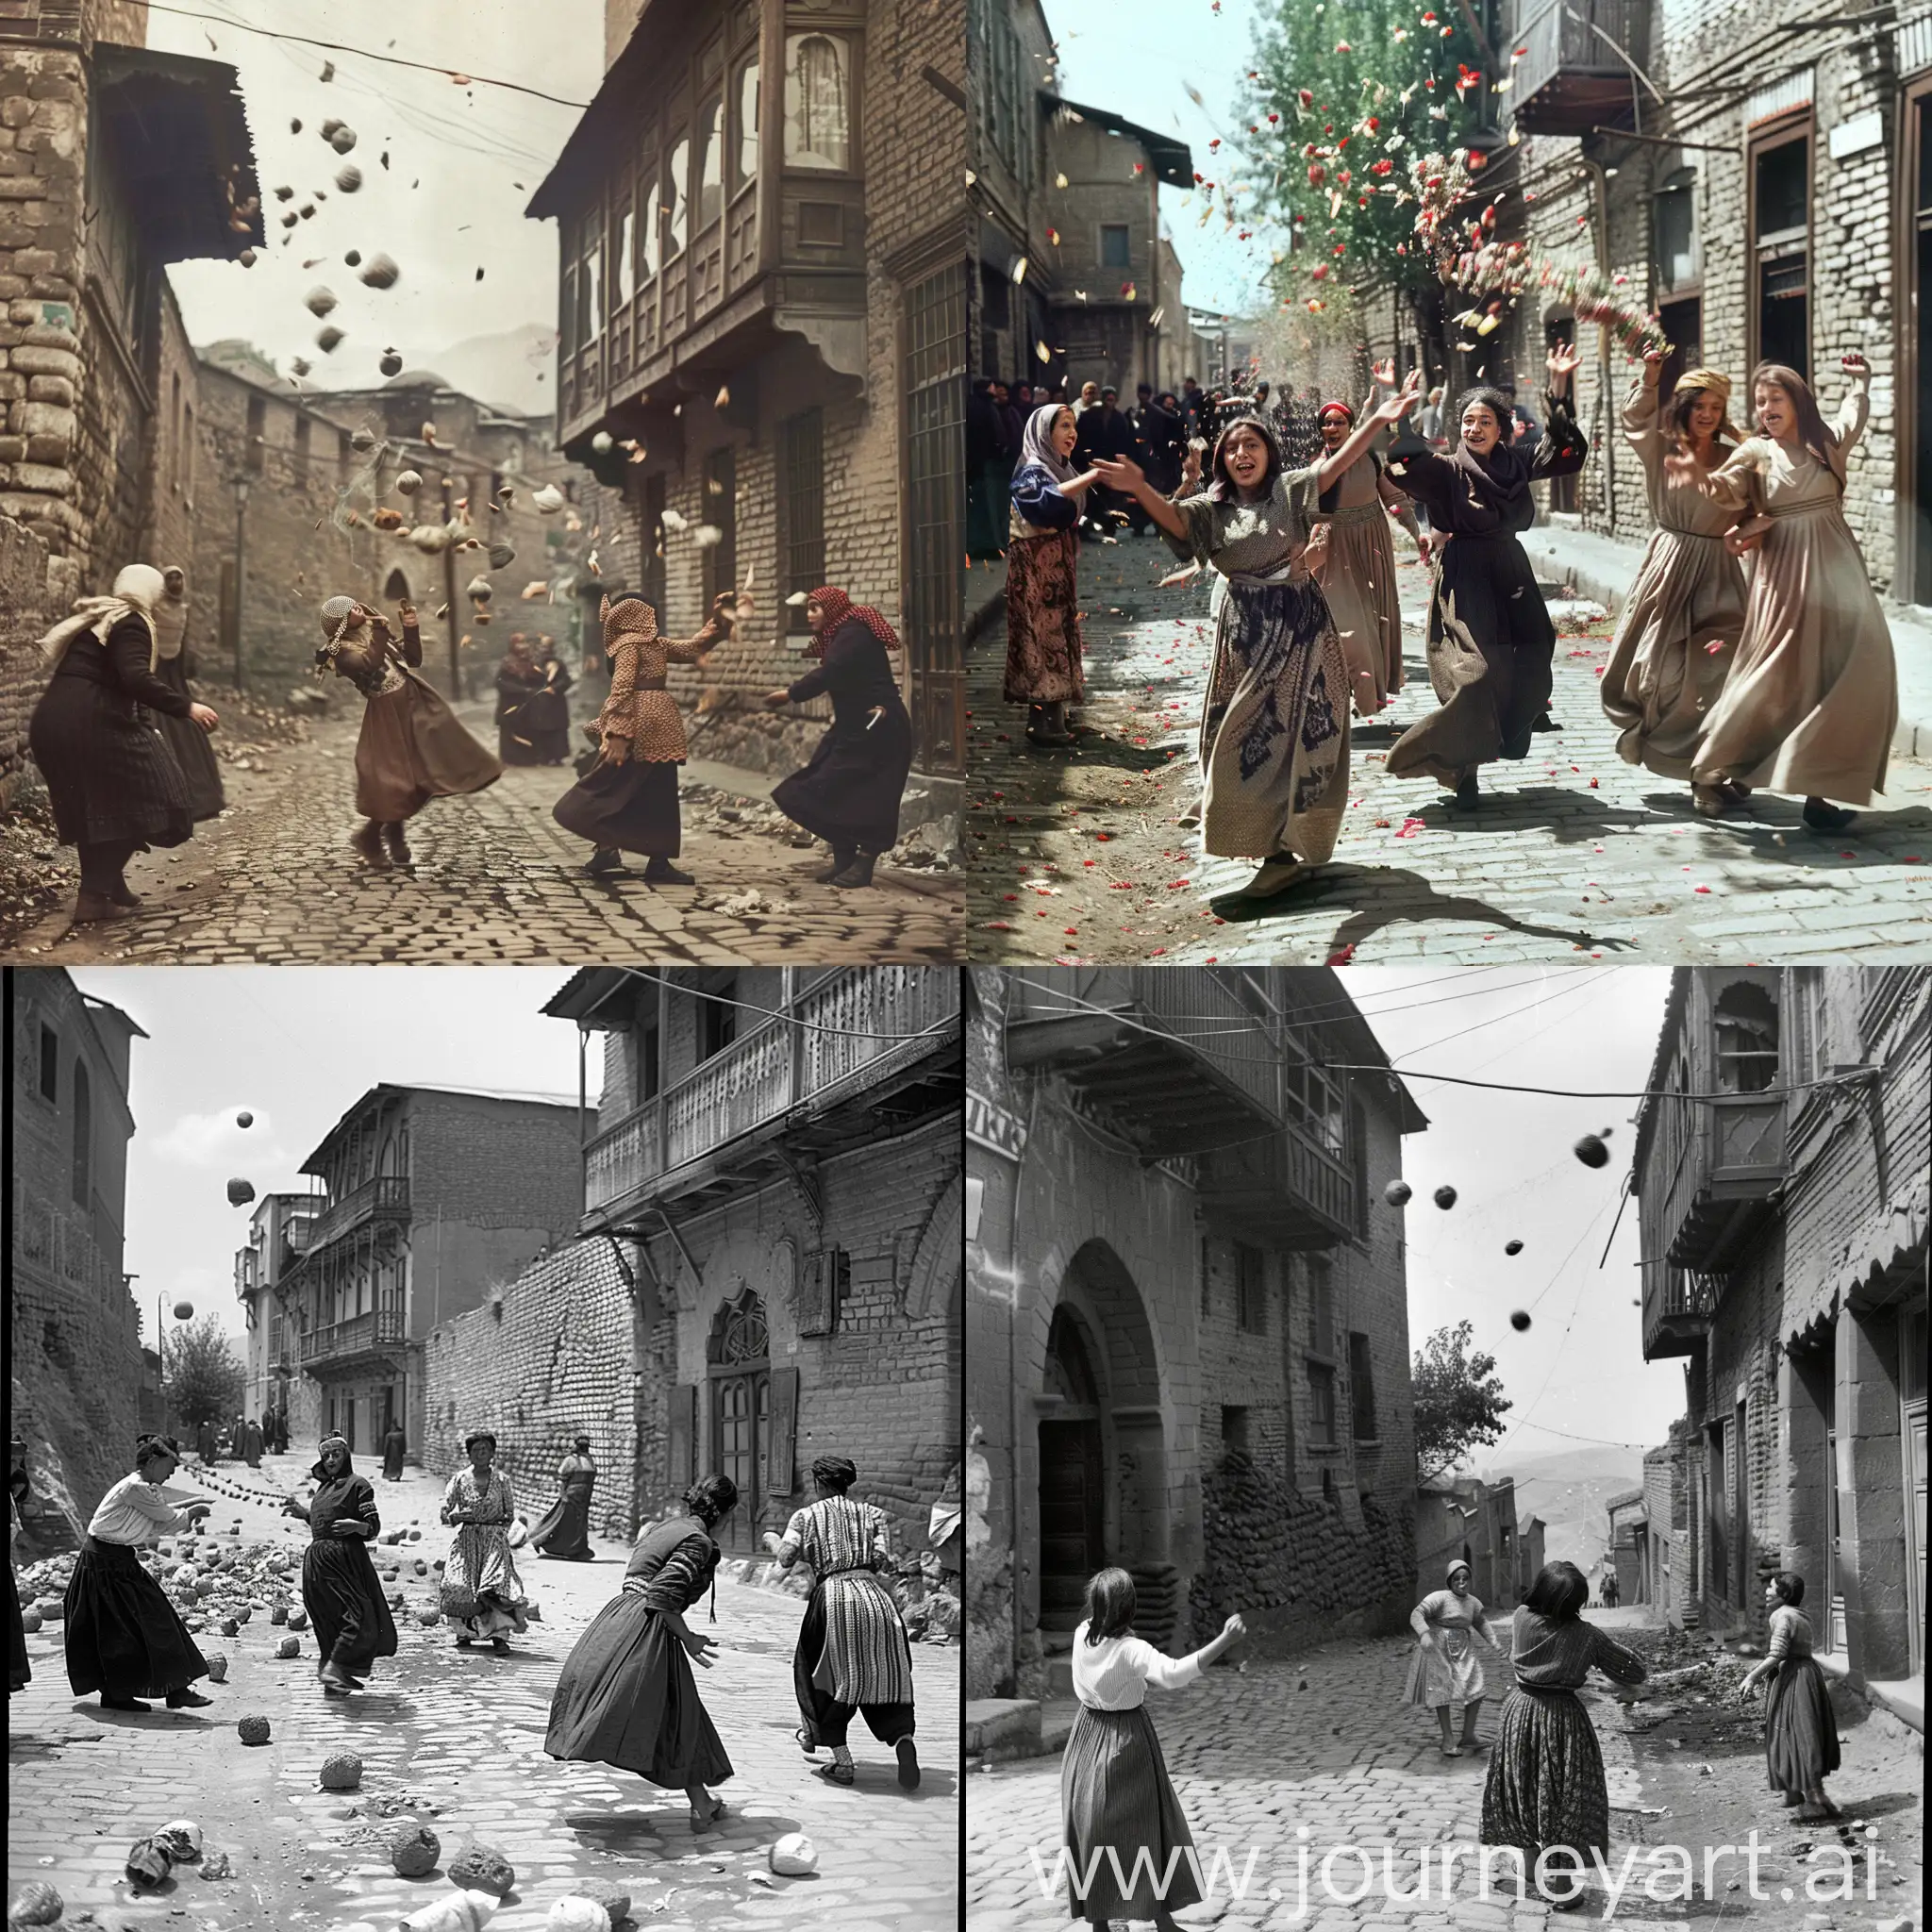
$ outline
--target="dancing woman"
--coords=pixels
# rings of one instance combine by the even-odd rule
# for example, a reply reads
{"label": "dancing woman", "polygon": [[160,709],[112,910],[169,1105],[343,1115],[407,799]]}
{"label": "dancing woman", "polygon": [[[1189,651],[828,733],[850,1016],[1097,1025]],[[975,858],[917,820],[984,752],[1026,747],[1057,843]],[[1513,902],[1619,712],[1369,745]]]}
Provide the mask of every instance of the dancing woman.
{"label": "dancing woman", "polygon": [[1707,717],[1693,763],[1694,783],[1725,789],[1736,800],[1754,788],[1804,795],[1803,823],[1819,833],[1841,831],[1856,816],[1829,801],[1865,807],[1883,787],[1897,713],[1896,671],[1890,630],[1843,509],[1847,459],[1867,421],[1870,369],[1855,352],[1841,362],[1852,381],[1834,430],[1826,428],[1810,388],[1791,368],[1765,362],[1753,372],[1754,408],[1761,434],[1747,438],[1725,462],[1700,480],[1680,462],[1678,470],[1725,510],[1742,514],[1737,542],[1761,541],[1730,676]]}
{"label": "dancing woman", "polygon": [[[1493,1651],[1498,1649],[1486,1620],[1483,1604],[1469,1591],[1472,1571],[1469,1563],[1457,1558],[1448,1568],[1445,1589],[1430,1593],[1411,1611],[1410,1624],[1419,1636],[1406,1691],[1407,1704],[1431,1707],[1438,1717],[1442,1756],[1452,1757],[1486,1748],[1475,1733],[1487,1684],[1473,1638],[1478,1635]],[[1452,1724],[1452,1706],[1457,1703],[1464,1705],[1460,1745],[1457,1743]]]}
{"label": "dancing woman", "polygon": [[457,1630],[455,1647],[465,1648],[486,1638],[498,1654],[508,1652],[508,1634],[522,1634],[527,1626],[526,1601],[510,1549],[508,1531],[514,1518],[513,1497],[508,1478],[491,1467],[497,1445],[493,1433],[486,1430],[471,1433],[464,1441],[471,1466],[450,1478],[441,1507],[441,1522],[458,1528],[446,1562],[441,1587],[442,1607]]}
{"label": "dancing woman", "polygon": [[192,717],[192,698],[189,682],[193,665],[184,647],[189,610],[185,571],[178,565],[162,569],[163,591],[153,610],[156,637],[155,676],[190,702],[190,712],[155,711],[154,722],[182,769],[191,809],[197,824],[217,817],[225,807],[225,791],[219,767],[208,735]]}
{"label": "dancing woman", "polygon": [[530,641],[525,633],[512,634],[495,676],[497,698],[495,719],[499,740],[498,758],[505,766],[540,763],[535,739],[525,714],[533,697],[546,687],[546,676],[534,661]]}
{"label": "dancing woman", "polygon": [[[1700,735],[1725,683],[1744,621],[1745,579],[1740,559],[1724,540],[1736,515],[1690,479],[1672,474],[1667,458],[1687,458],[1706,477],[1731,458],[1742,439],[1727,419],[1730,381],[1716,371],[1693,368],[1679,378],[1667,404],[1658,407],[1662,354],[1653,349],[1623,408],[1624,435],[1643,464],[1655,529],[1619,621],[1600,691],[1605,712],[1619,729],[1618,751],[1624,760],[1668,777],[1689,779]],[[1693,805],[1703,815],[1715,816],[1730,808],[1735,799],[1717,784],[1692,784]]]}
{"label": "dancing woman", "polygon": [[193,835],[194,811],[180,764],[142,717],[142,709],[185,718],[206,734],[217,728],[217,713],[158,675],[158,640],[155,618],[165,587],[161,572],[137,563],[120,572],[109,597],[86,599],[40,641],[53,670],[29,723],[29,745],[49,794],[59,841],[76,846],[81,875],[73,921],[79,924],[124,919],[142,903],[125,883],[125,866],[137,851],[181,844]]}
{"label": "dancing woman", "polygon": [[1802,1607],[1806,1580],[1797,1573],[1782,1570],[1770,1577],[1764,1590],[1769,1617],[1767,1654],[1738,1684],[1739,1696],[1747,1697],[1761,1680],[1771,1680],[1766,1701],[1766,1751],[1770,1788],[1780,1792],[1785,1807],[1806,1805],[1800,1822],[1819,1822],[1843,1815],[1824,1791],[1824,1778],[1840,1767],[1840,1744],[1827,1683],[1813,1657],[1812,1626]]}
{"label": "dancing woman", "polygon": [[1033,410],[1024,431],[1020,456],[1011,479],[1006,596],[1008,645],[1003,694],[1007,702],[1028,705],[1027,738],[1045,746],[1069,744],[1067,707],[1084,699],[1083,644],[1077,602],[1078,529],[1081,497],[1100,480],[1098,468],[1081,471],[1073,459],[1078,434],[1074,408],[1051,403]]}
{"label": "dancing woman", "polygon": [[320,1657],[319,1676],[325,1694],[344,1695],[362,1689],[375,1658],[397,1654],[397,1630],[366,1546],[380,1533],[380,1519],[371,1483],[352,1470],[348,1443],[340,1434],[324,1438],[311,1472],[319,1486],[307,1505],[289,1497],[283,1510],[310,1524],[311,1541],[303,1559],[302,1600],[315,1630]]}
{"label": "dancing woman", "polygon": [[768,1532],[763,1541],[782,1572],[803,1559],[816,1576],[799,1634],[794,1659],[794,1689],[804,1722],[796,1737],[808,1755],[828,1745],[833,1759],[823,1774],[838,1785],[853,1785],[856,1773],[846,1739],[851,1717],[860,1712],[875,1739],[896,1751],[900,1786],[916,1789],[921,1777],[914,1740],[914,1703],[909,1645],[895,1602],[875,1573],[891,1566],[888,1519],[879,1507],[856,1502],[845,1494],[857,1475],[856,1464],[842,1457],[821,1457],[812,1466],[819,1499],[793,1513],[782,1537]]}
{"label": "dancing woman", "polygon": [[572,1454],[563,1458],[558,1469],[559,1491],[557,1501],[530,1532],[530,1545],[543,1557],[579,1561],[593,1560],[588,1539],[591,1502],[598,1473],[591,1453],[591,1440],[587,1434],[575,1437]]}
{"label": "dancing woman", "polygon": [[690,1630],[683,1615],[711,1585],[721,1554],[712,1532],[736,1505],[739,1492],[730,1478],[713,1474],[685,1491],[685,1514],[651,1527],[639,1541],[628,1562],[621,1592],[597,1614],[570,1653],[554,1690],[544,1751],[557,1759],[605,1763],[635,1773],[655,1785],[686,1792],[692,1832],[711,1830],[726,1807],[708,1788],[734,1774],[729,1757],[697,1690],[691,1664],[711,1669],[714,1640]]}
{"label": "dancing woman", "polygon": [[1240,898],[1270,899],[1327,862],[1346,807],[1349,675],[1328,605],[1305,560],[1320,493],[1357,462],[1385,424],[1393,424],[1414,401],[1421,377],[1413,373],[1404,389],[1307,470],[1288,471],[1272,425],[1251,413],[1234,417],[1215,440],[1208,489],[1198,490],[1198,454],[1191,450],[1180,493],[1171,499],[1154,491],[1138,467],[1125,459],[1097,464],[1103,480],[1139,499],[1178,557],[1210,565],[1227,586],[1215,614],[1215,648],[1200,723],[1199,756],[1204,776],[1201,840],[1208,854],[1262,861]]}
{"label": "dancing woman", "polygon": [[875,861],[896,841],[900,803],[912,758],[912,734],[890,654],[900,651],[900,641],[880,612],[870,607],[856,607],[841,588],[822,587],[810,592],[804,607],[814,639],[808,654],[820,661],[789,687],[766,692],[764,703],[774,709],[829,694],[835,716],[806,766],[774,785],[772,800],[791,819],[830,844],[833,861],[819,878],[846,890],[871,886]]}
{"label": "dancing woman", "polygon": [[397,631],[375,609],[344,595],[325,602],[320,614],[325,641],[316,655],[316,675],[334,675],[349,681],[366,700],[356,753],[356,805],[365,820],[349,842],[369,865],[407,864],[410,856],[403,827],[431,798],[479,791],[501,776],[502,764],[471,736],[420,670],[424,654],[415,608],[407,600],[398,604]]}
{"label": "dancing woman", "polygon": [[1467,390],[1457,405],[1461,441],[1452,452],[1400,448],[1388,458],[1385,474],[1426,509],[1432,531],[1446,534],[1428,617],[1427,656],[1439,709],[1405,732],[1388,755],[1387,769],[1394,777],[1431,776],[1455,791],[1458,807],[1479,804],[1478,768],[1491,760],[1524,758],[1552,693],[1555,628],[1518,536],[1534,523],[1531,482],[1580,470],[1589,447],[1572,414],[1569,391],[1578,355],[1562,344],[1549,353],[1544,432],[1534,444],[1511,445],[1512,411],[1508,399],[1492,387]]}

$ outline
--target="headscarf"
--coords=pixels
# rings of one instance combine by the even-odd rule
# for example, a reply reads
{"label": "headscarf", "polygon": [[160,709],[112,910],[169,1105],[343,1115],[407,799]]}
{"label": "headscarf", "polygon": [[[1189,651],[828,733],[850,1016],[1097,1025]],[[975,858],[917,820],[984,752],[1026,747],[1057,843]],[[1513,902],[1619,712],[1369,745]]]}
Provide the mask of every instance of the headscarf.
{"label": "headscarf", "polygon": [[1473,1569],[1468,1561],[1459,1558],[1451,1562],[1446,1573],[1446,1581],[1450,1589],[1454,1590],[1454,1579],[1458,1572],[1473,1579]]}
{"label": "headscarf", "polygon": [[1059,484],[1074,480],[1078,473],[1074,465],[1061,458],[1052,446],[1051,434],[1055,418],[1069,405],[1053,403],[1037,407],[1028,417],[1023,434],[1018,467],[1037,466],[1042,468]]}
{"label": "headscarf", "polygon": [[604,627],[605,646],[607,657],[614,657],[621,644],[627,640],[642,644],[650,643],[659,635],[656,609],[641,598],[626,595],[614,602],[607,594],[600,604],[600,619]]}
{"label": "headscarf", "polygon": [[116,625],[131,615],[141,618],[150,638],[150,672],[156,667],[158,648],[155,610],[166,588],[160,572],[152,566],[139,563],[125,566],[115,578],[110,595],[77,600],[70,616],[52,627],[40,641],[42,653],[51,665],[58,662],[71,643],[83,635],[92,635],[104,645]]}
{"label": "headscarf", "polygon": [[576,1449],[588,1450],[591,1445],[591,1438],[586,1434],[575,1437],[573,1446]]}
{"label": "headscarf", "polygon": [[847,1457],[828,1456],[816,1459],[812,1466],[812,1474],[815,1482],[824,1487],[842,1492],[856,1479],[858,1473],[856,1464]]}
{"label": "headscarf", "polygon": [[808,648],[808,655],[823,658],[825,643],[848,618],[857,620],[890,651],[901,650],[900,641],[881,613],[873,607],[853,605],[847,593],[837,587],[824,586],[808,592],[808,601],[819,604],[824,614],[822,627]]}
{"label": "headscarf", "polygon": [[1707,391],[1715,394],[1724,413],[1716,434],[1739,444],[1745,439],[1728,418],[1728,403],[1732,388],[1731,380],[1720,372],[1706,367],[1685,371],[1674,386],[1674,395],[1692,391]]}
{"label": "headscarf", "polygon": [[[158,660],[173,660],[180,657],[188,618],[187,575],[184,566],[164,566],[162,571],[163,586],[151,612],[156,633],[156,654]],[[180,572],[183,581],[182,595],[177,598],[167,594],[165,584],[166,575],[171,570]]]}
{"label": "headscarf", "polygon": [[[319,1481],[336,1480],[352,1474],[349,1457],[349,1443],[341,1433],[332,1433],[324,1437],[318,1444],[317,1461],[311,1466],[310,1474]],[[327,1450],[339,1444],[344,1453],[342,1468],[337,1475],[332,1476],[325,1466],[325,1457]]]}
{"label": "headscarf", "polygon": [[497,1439],[492,1431],[480,1430],[472,1433],[465,1438],[464,1446],[466,1455],[470,1453],[476,1443],[488,1441],[493,1454],[497,1447]]}
{"label": "headscarf", "polygon": [[1474,502],[1507,522],[1527,501],[1530,479],[1530,457],[1510,441],[1514,407],[1507,396],[1493,387],[1480,386],[1465,391],[1457,400],[1454,418],[1458,424],[1468,408],[1476,403],[1490,409],[1499,425],[1499,441],[1486,458],[1478,456],[1465,441],[1458,440],[1455,447],[1442,453],[1442,460],[1457,469],[1461,486]]}

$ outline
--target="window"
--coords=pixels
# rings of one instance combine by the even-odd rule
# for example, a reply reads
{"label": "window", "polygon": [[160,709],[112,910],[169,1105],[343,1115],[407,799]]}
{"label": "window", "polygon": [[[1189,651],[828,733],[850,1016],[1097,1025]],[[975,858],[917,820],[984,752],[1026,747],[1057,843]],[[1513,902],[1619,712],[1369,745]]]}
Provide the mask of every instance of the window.
{"label": "window", "polygon": [[1349,1358],[1352,1402],[1352,1430],[1356,1441],[1372,1441],[1377,1438],[1371,1348],[1368,1335],[1352,1331],[1349,1337]]}
{"label": "window", "polygon": [[924,770],[964,773],[965,698],[962,645],[964,580],[958,563],[964,545],[964,414],[967,325],[966,270],[957,263],[906,289],[904,298],[902,387],[906,447],[906,497],[908,525],[905,587],[906,653],[909,665],[915,736]]}
{"label": "window", "polygon": [[713,99],[699,111],[701,149],[695,197],[695,226],[701,231],[718,221],[722,212],[724,193],[724,106],[722,99]]}
{"label": "window", "polygon": [[175,440],[171,453],[170,473],[171,486],[178,492],[181,487],[181,446],[183,404],[181,379],[178,371],[172,374],[169,425]]}
{"label": "window", "polygon": [[618,309],[627,307],[636,293],[636,222],[634,209],[626,205],[622,214],[613,256],[616,271],[613,289],[613,299]]}
{"label": "window", "polygon": [[1336,1401],[1335,1375],[1332,1367],[1310,1362],[1308,1369],[1311,1400],[1310,1441],[1317,1447],[1333,1447],[1336,1443]]}
{"label": "window", "polygon": [[1351,1097],[1349,1104],[1350,1163],[1354,1195],[1354,1221],[1357,1239],[1366,1240],[1370,1232],[1370,1211],[1369,1133],[1367,1110],[1361,1100]]}
{"label": "window", "polygon": [[[824,480],[822,410],[815,408],[787,419],[781,425],[786,592],[809,591],[824,584],[826,569],[824,509]],[[808,628],[803,605],[789,608],[790,629],[796,634]]]}
{"label": "window", "polygon": [[1221,1409],[1221,1431],[1224,1453],[1248,1456],[1251,1452],[1249,1419],[1251,1413],[1247,1407],[1224,1406]]}
{"label": "window", "polygon": [[641,278],[646,283],[655,278],[661,263],[662,231],[665,211],[662,205],[658,178],[654,175],[647,182],[641,199],[643,216],[640,239]]}
{"label": "window", "polygon": [[1779,1058],[1776,1003],[1766,990],[1753,982],[1740,982],[1725,987],[1717,999],[1714,1013],[1718,1063],[1718,1085],[1723,1091],[1733,1093],[1763,1092],[1776,1083]]}
{"label": "window", "polygon": [[601,209],[594,208],[585,213],[579,224],[575,311],[572,346],[579,349],[598,340],[602,331],[604,308],[602,296],[603,246],[603,217]]}
{"label": "window", "polygon": [[736,974],[725,974],[714,987],[706,990],[698,1004],[698,1058],[702,1062],[724,1051],[736,1039],[739,1014],[735,1004],[738,985]]}
{"label": "window", "polygon": [[759,65],[755,59],[740,71],[737,86],[737,140],[734,151],[732,187],[734,193],[756,178],[758,158]]}
{"label": "window", "polygon": [[849,45],[843,39],[820,33],[788,35],[786,54],[784,158],[788,167],[841,173],[850,171],[852,147],[850,112]]}
{"label": "window", "polygon": [[1237,1244],[1238,1327],[1243,1333],[1259,1335],[1266,1333],[1266,1258],[1261,1251],[1245,1244]]}
{"label": "window", "polygon": [[704,551],[703,593],[707,608],[720,592],[736,585],[735,538],[736,528],[735,452],[728,446],[715,451],[706,459],[703,522],[720,531],[719,540]]}
{"label": "window", "polygon": [[1683,372],[1702,364],[1701,331],[1701,299],[1695,295],[1660,304],[1658,311],[1660,323],[1673,348],[1662,368],[1659,380],[1659,394],[1670,395]]}
{"label": "window", "polygon": [[1128,268],[1131,262],[1130,233],[1128,225],[1124,224],[1103,224],[1100,230],[1100,265],[1108,268]]}
{"label": "window", "polygon": [[1809,380],[1808,225],[1811,146],[1807,126],[1797,132],[1756,148],[1752,157],[1752,239],[1757,257],[1755,304],[1757,359],[1784,363]]}
{"label": "window", "polygon": [[310,454],[311,424],[307,415],[298,413],[294,423],[293,435],[294,458],[300,472],[306,477]]}
{"label": "window", "polygon": [[1310,1310],[1310,1348],[1317,1356],[1331,1358],[1336,1354],[1333,1285],[1330,1264],[1324,1258],[1311,1256],[1307,1262]]}
{"label": "window", "polygon": [[661,1090],[660,1029],[657,1013],[653,1011],[641,1016],[635,1035],[636,1067],[635,1098],[639,1105],[655,1098]]}
{"label": "window", "polygon": [[42,1098],[50,1103],[58,1105],[58,1039],[54,1030],[43,1025],[41,1029],[39,1091]]}
{"label": "window", "polygon": [[1695,226],[1694,171],[1685,168],[1669,175],[1654,202],[1655,253],[1659,289],[1678,291],[1697,281],[1700,267]]}
{"label": "window", "polygon": [[179,488],[186,496],[192,498],[195,483],[197,451],[195,444],[196,424],[192,403],[184,403],[182,416],[182,432],[177,457],[179,467]]}
{"label": "window", "polygon": [[71,1191],[74,1202],[84,1207],[90,1203],[92,1173],[92,1120],[90,1078],[84,1062],[76,1058],[74,1066],[73,1090],[72,1178]]}
{"label": "window", "polygon": [[251,395],[247,401],[243,468],[250,473],[258,474],[263,470],[266,420],[266,400],[258,395]]}
{"label": "window", "polygon": [[673,146],[670,164],[669,205],[666,225],[669,238],[664,258],[671,259],[682,253],[686,245],[689,219],[688,199],[688,174],[691,158],[691,142],[688,137],[679,139]]}

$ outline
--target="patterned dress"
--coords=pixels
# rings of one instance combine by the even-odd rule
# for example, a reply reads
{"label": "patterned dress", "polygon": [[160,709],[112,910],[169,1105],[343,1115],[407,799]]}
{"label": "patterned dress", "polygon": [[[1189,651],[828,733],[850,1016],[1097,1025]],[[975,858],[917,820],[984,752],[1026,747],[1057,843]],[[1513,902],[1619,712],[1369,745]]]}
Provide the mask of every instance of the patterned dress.
{"label": "patterned dress", "polygon": [[1819,1788],[1824,1777],[1840,1769],[1840,1756],[1836,1719],[1824,1673],[1813,1659],[1813,1636],[1808,1617],[1795,1606],[1782,1605],[1770,1615],[1767,1659],[1776,1664],[1766,1699],[1766,1741],[1769,1782],[1773,1790],[1800,1795]]}
{"label": "patterned dress", "polygon": [[[527,1602],[508,1540],[508,1527],[515,1518],[509,1481],[492,1467],[480,1480],[472,1467],[452,1476],[441,1507],[441,1521],[449,1525],[458,1513],[475,1514],[483,1520],[459,1524],[448,1557],[441,1588],[446,1610],[459,1637],[475,1640],[502,1638],[527,1628]],[[460,1606],[466,1597],[475,1597],[475,1609],[466,1615],[450,1611],[451,1603]]]}
{"label": "patterned dress", "polygon": [[1040,705],[1057,702],[1079,703],[1084,697],[1083,645],[1077,592],[1078,503],[1063,494],[1045,467],[1031,463],[1016,470],[1011,481],[1006,594],[1008,646],[1003,695],[1007,701]]}
{"label": "patterned dress", "polygon": [[879,1507],[831,1495],[793,1513],[780,1541],[812,1568],[816,1578],[801,1628],[794,1657],[794,1688],[807,1733],[814,1744],[842,1745],[853,1711],[860,1711],[875,1738],[889,1745],[914,1732],[912,1670],[908,1641],[895,1602],[874,1572],[890,1562],[888,1519]]}
{"label": "patterned dress", "polygon": [[1475,1632],[1493,1645],[1482,1603],[1473,1595],[1445,1589],[1428,1594],[1411,1613],[1410,1622],[1419,1638],[1434,1635],[1435,1641],[1417,1643],[1405,1693],[1407,1704],[1431,1707],[1474,1702],[1485,1695],[1486,1680],[1475,1644]]}

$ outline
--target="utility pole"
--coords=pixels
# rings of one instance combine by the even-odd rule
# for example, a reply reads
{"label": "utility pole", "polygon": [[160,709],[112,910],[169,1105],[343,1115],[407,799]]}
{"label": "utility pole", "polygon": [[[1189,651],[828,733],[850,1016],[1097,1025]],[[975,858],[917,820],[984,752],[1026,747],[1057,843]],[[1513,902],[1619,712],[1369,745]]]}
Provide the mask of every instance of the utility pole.
{"label": "utility pole", "polygon": [[233,641],[235,684],[239,693],[244,687],[243,665],[243,645],[245,575],[245,511],[250,487],[244,474],[235,477],[236,521],[234,564],[234,637]]}
{"label": "utility pole", "polygon": [[[450,689],[452,701],[463,696],[459,655],[458,619],[457,602],[455,552],[446,541],[442,553],[445,606],[447,621]],[[446,469],[441,479],[441,498],[445,533],[453,516],[453,485]]]}

